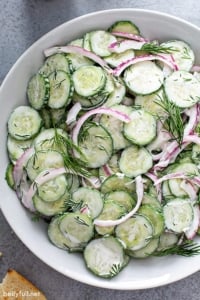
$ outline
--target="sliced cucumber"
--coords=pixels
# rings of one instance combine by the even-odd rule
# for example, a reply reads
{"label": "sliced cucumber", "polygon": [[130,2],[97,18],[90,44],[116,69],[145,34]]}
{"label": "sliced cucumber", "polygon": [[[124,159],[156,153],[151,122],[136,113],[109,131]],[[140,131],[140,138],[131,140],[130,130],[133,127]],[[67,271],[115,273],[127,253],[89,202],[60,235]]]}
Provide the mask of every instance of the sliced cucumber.
{"label": "sliced cucumber", "polygon": [[[111,135],[113,140],[113,146],[115,151],[122,149],[126,147],[130,144],[128,140],[124,137],[123,132],[124,126],[123,122],[119,120],[114,117],[106,115],[102,115],[100,120],[100,124],[102,124],[108,131]],[[116,106],[112,106],[112,109],[125,113],[128,115],[130,115],[133,109],[124,105],[114,105]]]}
{"label": "sliced cucumber", "polygon": [[134,258],[145,258],[153,254],[157,248],[159,243],[159,238],[152,238],[148,244],[144,247],[138,250],[132,251],[134,250],[127,250],[126,253],[130,256]]}
{"label": "sliced cucumber", "polygon": [[75,71],[72,76],[75,90],[77,94],[86,97],[92,96],[97,94],[102,90],[105,85],[106,81],[106,77],[104,72],[102,68],[95,66],[82,66]]}
{"label": "sliced cucumber", "polygon": [[7,166],[5,176],[6,181],[8,185],[11,189],[14,189],[15,187],[15,182],[13,177],[13,173],[14,165],[11,163],[10,162]]}
{"label": "sliced cucumber", "polygon": [[160,102],[163,96],[163,90],[162,88],[152,94],[143,96],[141,95],[137,95],[135,98],[135,105],[138,106],[142,106],[140,107],[154,116],[157,117],[165,117],[166,115],[166,111],[161,107],[163,106],[159,105]]}
{"label": "sliced cucumber", "polygon": [[107,236],[90,241],[86,247],[84,251],[84,257],[86,264],[87,268],[91,271],[96,275],[105,278],[110,278],[118,274],[122,269],[128,262],[128,257],[124,254],[124,250],[120,242],[115,238],[111,236]]}
{"label": "sliced cucumber", "polygon": [[124,175],[125,174],[118,174],[120,173],[109,176],[106,180],[105,179],[101,186],[101,192],[105,194],[109,192],[115,191],[118,190],[122,190],[130,192],[135,192],[135,185],[134,181],[130,178]]}
{"label": "sliced cucumber", "polygon": [[63,215],[60,215],[53,217],[50,222],[48,228],[48,236],[51,242],[59,248],[66,250],[69,248],[66,245],[66,239],[64,235],[62,233],[59,227],[59,223],[62,216]]}
{"label": "sliced cucumber", "polygon": [[38,112],[34,109],[28,106],[17,106],[11,114],[8,121],[8,131],[11,136],[17,140],[29,140],[34,137],[38,134],[41,128],[42,124],[42,120]]}
{"label": "sliced cucumber", "polygon": [[193,209],[190,200],[179,198],[175,199],[167,202],[167,203],[163,208],[164,217],[165,221],[166,228],[176,233],[182,233],[189,229],[193,219]]}
{"label": "sliced cucumber", "polygon": [[132,49],[128,49],[130,50],[127,50],[121,53],[113,53],[110,55],[104,58],[104,59],[110,66],[114,68],[118,66],[125,61],[126,61],[135,57],[135,54],[133,50]]}
{"label": "sliced cucumber", "polygon": [[70,75],[64,71],[58,70],[56,71],[51,73],[48,78],[49,78],[50,86],[50,94],[48,102],[48,106],[53,109],[57,109],[65,107],[70,103],[72,97],[73,89],[72,83],[71,80]]}
{"label": "sliced cucumber", "polygon": [[146,246],[150,241],[152,237],[153,233],[153,229],[152,225],[148,219],[142,215],[136,214],[134,216],[128,219],[128,220],[121,224],[116,226],[115,232],[117,237],[124,243],[127,249],[136,250],[138,250]]}
{"label": "sliced cucumber", "polygon": [[152,157],[151,155],[146,148],[143,147],[131,146],[122,151],[121,157],[119,161],[119,166],[122,173],[129,177],[135,177],[139,175],[144,174],[152,167],[153,163]]}
{"label": "sliced cucumber", "polygon": [[97,30],[99,31],[94,31],[90,33],[90,43],[92,51],[96,54],[102,57],[105,57],[110,55],[111,53],[109,50],[108,46],[113,43],[117,41],[116,37],[113,36],[113,35],[106,31],[102,30]]}
{"label": "sliced cucumber", "polygon": [[58,53],[51,56],[46,59],[43,65],[40,69],[39,72],[42,74],[46,74],[44,75],[48,76],[53,72],[60,70],[64,71],[65,72],[70,73],[71,71],[70,65],[66,55],[61,53]]}
{"label": "sliced cucumber", "polygon": [[121,190],[117,190],[109,193],[105,195],[105,201],[113,201],[121,206],[123,206],[128,213],[134,206],[135,206],[136,202],[135,198],[131,194],[126,191]]}
{"label": "sliced cucumber", "polygon": [[160,236],[164,230],[164,219],[163,214],[161,208],[155,208],[155,207],[148,204],[143,204],[138,211],[139,214],[143,215],[149,219],[153,226],[154,230],[153,236],[156,237]]}
{"label": "sliced cucumber", "polygon": [[160,237],[159,240],[159,244],[157,250],[158,251],[166,250],[166,249],[170,248],[178,243],[178,239],[179,239],[178,235],[172,232],[163,232]]}
{"label": "sliced cucumber", "polygon": [[50,202],[55,201],[59,199],[65,194],[66,190],[68,187],[67,181],[65,175],[60,175],[50,180],[39,186],[37,190],[39,196],[43,201]]}
{"label": "sliced cucumber", "polygon": [[38,73],[31,78],[28,84],[27,90],[27,94],[28,98],[30,104],[34,109],[39,110],[46,104],[49,98],[50,86],[49,79],[45,75]]}
{"label": "sliced cucumber", "polygon": [[103,208],[104,202],[103,204],[103,199],[99,191],[88,187],[79,187],[72,195],[72,207],[73,211],[77,211],[78,210],[83,211],[83,212],[88,214],[92,219],[96,218],[101,212]]}
{"label": "sliced cucumber", "polygon": [[108,31],[112,33],[113,32],[121,32],[134,34],[139,35],[140,33],[139,28],[132,22],[128,20],[120,20],[122,21],[117,21],[112,25],[111,26],[108,30]]}
{"label": "sliced cucumber", "polygon": [[184,71],[175,71],[177,72],[173,72],[170,76],[165,79],[164,85],[164,89],[167,97],[169,101],[173,103],[179,107],[184,108],[190,107],[199,102],[200,98],[199,94],[200,88],[200,83],[191,73]]}
{"label": "sliced cucumber", "polygon": [[153,93],[160,89],[161,85],[162,85],[164,80],[164,76],[162,71],[154,62],[150,61],[145,61],[143,62],[139,62],[136,64],[132,65],[125,70],[124,75],[124,79],[125,83],[130,91],[135,94],[138,95],[145,95]]}
{"label": "sliced cucumber", "polygon": [[36,151],[45,151],[50,149],[55,150],[62,153],[67,151],[67,146],[65,141],[68,137],[67,133],[63,130],[59,128],[53,129],[55,128],[48,128],[50,129],[46,129],[40,132],[34,140],[33,142],[33,146],[34,146]]}
{"label": "sliced cucumber", "polygon": [[142,201],[142,205],[148,204],[158,209],[162,208],[161,207],[161,204],[157,198],[158,197],[156,197],[153,195],[149,193],[144,193]]}
{"label": "sliced cucumber", "polygon": [[121,80],[114,81],[115,88],[113,92],[109,95],[105,103],[104,104],[105,107],[110,107],[121,103],[123,100],[125,96],[126,90],[124,82]]}
{"label": "sliced cucumber", "polygon": [[191,68],[194,63],[195,58],[194,53],[190,46],[185,42],[180,40],[170,40],[172,41],[168,41],[161,44],[161,47],[171,47],[172,51],[173,59],[174,59],[177,66],[178,66],[179,70],[190,71]]}
{"label": "sliced cucumber", "polygon": [[27,173],[30,180],[34,181],[34,180],[42,171],[54,168],[64,167],[64,163],[63,156],[57,151],[52,150],[49,150],[45,151],[38,151],[34,154],[31,157],[28,161],[28,162],[26,166]]}
{"label": "sliced cucumber", "polygon": [[[178,172],[182,172],[186,174],[186,175],[199,176],[198,168],[195,164],[191,163],[180,163],[180,164],[173,166],[175,167],[171,170],[175,173]],[[179,197],[188,197],[188,195],[181,185],[183,181],[182,179],[170,179],[168,182],[169,187],[170,191],[174,196]],[[195,189],[199,189],[196,187],[195,185]]]}
{"label": "sliced cucumber", "polygon": [[156,125],[156,119],[149,113],[141,109],[137,109],[139,110],[133,110],[129,116],[130,116],[131,120],[128,124],[124,124],[124,134],[126,138],[135,144],[142,146],[145,145],[149,144],[156,136],[156,130],[157,126]]}
{"label": "sliced cucumber", "polygon": [[[104,202],[103,210],[102,211],[98,217],[98,219],[103,220],[116,220],[126,213],[126,211],[125,207],[120,205],[114,201],[112,200],[108,200]],[[95,229],[99,235],[101,235],[112,234],[114,230],[115,227],[113,226],[101,226],[95,225]]]}
{"label": "sliced cucumber", "polygon": [[14,164],[18,158],[19,159],[24,152],[24,151],[30,147],[32,143],[32,139],[28,140],[17,140],[9,135],[8,134],[7,142],[7,146],[9,157]]}
{"label": "sliced cucumber", "polygon": [[65,243],[68,248],[69,251],[83,250],[84,248],[87,244],[93,237],[94,233],[94,227],[92,221],[92,220],[88,215],[77,212],[72,212],[68,213],[65,213],[60,220],[59,225],[60,230],[65,237],[66,243]]}
{"label": "sliced cucumber", "polygon": [[35,194],[33,198],[33,203],[36,210],[38,212],[42,215],[46,217],[51,217],[64,212],[66,211],[66,202],[68,202],[70,197],[68,190],[66,190],[64,195],[62,197],[55,201],[44,201],[37,195],[39,194]]}
{"label": "sliced cucumber", "polygon": [[113,142],[111,136],[106,129],[102,126],[97,124],[91,123],[84,125],[82,130],[79,136],[79,141],[78,145],[89,168],[97,168],[103,165],[109,160],[112,155],[113,149]]}

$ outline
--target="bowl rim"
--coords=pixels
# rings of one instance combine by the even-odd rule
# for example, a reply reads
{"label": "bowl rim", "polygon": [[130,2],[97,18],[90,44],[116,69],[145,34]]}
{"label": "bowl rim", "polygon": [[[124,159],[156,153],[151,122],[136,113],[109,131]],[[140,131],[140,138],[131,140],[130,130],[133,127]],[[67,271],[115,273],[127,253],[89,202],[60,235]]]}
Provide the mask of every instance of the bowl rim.
{"label": "bowl rim", "polygon": [[[169,279],[167,276],[162,282],[152,281],[151,283],[145,282],[146,285],[143,287],[141,281],[141,285],[137,286],[132,286],[132,282],[123,282],[121,286],[118,281],[112,281],[96,280],[92,281],[85,279],[80,273],[77,277],[77,273],[71,272],[66,272],[66,270],[57,269],[49,263],[49,261],[35,249],[32,249],[31,245],[22,237],[18,228],[14,227],[6,212],[0,200],[0,208],[3,214],[9,225],[18,237],[29,250],[38,258],[47,265],[56,271],[68,277],[83,283],[93,286],[102,288],[120,290],[137,290],[144,289],[153,288],[166,285],[182,279],[200,270],[198,266],[186,274],[185,273],[174,278]],[[199,27],[179,17],[163,12],[156,10],[145,9],[137,8],[117,8],[113,9],[100,10],[92,12],[76,17],[65,22],[57,26],[49,31],[43,35],[38,39],[20,55],[16,62],[13,65],[3,80],[0,89],[0,95],[7,81],[12,74],[15,69],[20,65],[24,58],[31,49],[36,47],[38,43],[42,43],[46,39],[55,32],[60,30],[64,26],[72,24],[75,22],[82,21],[87,18],[94,16],[120,12],[122,13],[127,11],[137,13],[145,13],[151,15],[162,17],[175,21],[179,22],[196,30],[200,31]]]}

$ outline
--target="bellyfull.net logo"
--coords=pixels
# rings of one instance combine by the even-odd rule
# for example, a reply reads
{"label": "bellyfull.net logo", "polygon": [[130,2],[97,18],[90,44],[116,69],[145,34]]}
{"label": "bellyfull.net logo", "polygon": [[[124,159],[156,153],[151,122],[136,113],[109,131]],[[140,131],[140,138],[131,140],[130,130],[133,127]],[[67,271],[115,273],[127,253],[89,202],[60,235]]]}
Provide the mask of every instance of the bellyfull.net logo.
{"label": "bellyfull.net logo", "polygon": [[36,292],[23,290],[24,291],[20,290],[18,291],[3,291],[3,300],[5,296],[6,297],[10,297],[18,299],[20,297],[38,297],[40,296],[40,292]]}

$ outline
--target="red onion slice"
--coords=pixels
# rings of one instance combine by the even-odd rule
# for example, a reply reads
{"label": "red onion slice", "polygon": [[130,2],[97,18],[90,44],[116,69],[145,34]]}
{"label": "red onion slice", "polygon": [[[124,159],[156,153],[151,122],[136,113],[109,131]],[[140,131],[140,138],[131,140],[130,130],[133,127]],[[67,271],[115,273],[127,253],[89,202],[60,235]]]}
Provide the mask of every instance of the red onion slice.
{"label": "red onion slice", "polygon": [[110,33],[115,36],[129,39],[142,42],[149,42],[149,40],[142,37],[141,36],[130,33],[125,32],[113,31]]}
{"label": "red onion slice", "polygon": [[93,223],[98,226],[102,227],[107,226],[115,226],[120,224],[126,221],[136,213],[140,206],[143,198],[144,193],[144,189],[142,177],[140,176],[138,176],[135,178],[136,186],[137,202],[135,207],[128,213],[124,216],[119,219],[115,220],[105,220],[95,219]]}
{"label": "red onion slice", "polygon": [[99,108],[89,111],[86,113],[81,117],[80,117],[75,126],[72,133],[72,139],[74,144],[77,145],[78,145],[78,135],[81,128],[84,122],[91,116],[97,114],[105,114],[110,115],[126,123],[130,122],[131,121],[130,117],[126,114],[111,108],[99,107],[101,108]]}
{"label": "red onion slice", "polygon": [[20,182],[22,178],[23,174],[23,170],[29,159],[35,152],[34,148],[28,148],[21,156],[16,162],[13,171],[13,177],[15,184],[16,189],[20,184]]}
{"label": "red onion slice", "polygon": [[77,104],[76,102],[68,112],[67,117],[66,124],[69,125],[75,121],[76,121],[77,116],[80,111],[82,108],[81,104],[78,101]]}
{"label": "red onion slice", "polygon": [[72,53],[81,55],[86,57],[92,60],[98,64],[102,67],[106,69],[109,73],[112,73],[112,70],[102,58],[96,55],[96,54],[81,47],[72,45],[67,45],[69,46],[58,46],[49,48],[44,51],[44,55],[47,57],[57,53]]}
{"label": "red onion slice", "polygon": [[118,76],[120,76],[123,71],[128,67],[131,65],[135,64],[139,62],[155,60],[157,60],[161,61],[166,64],[171,68],[174,70],[178,70],[178,67],[176,63],[172,60],[170,56],[166,56],[157,54],[158,55],[153,55],[149,54],[151,55],[146,55],[138,56],[123,62],[113,70],[113,75]]}

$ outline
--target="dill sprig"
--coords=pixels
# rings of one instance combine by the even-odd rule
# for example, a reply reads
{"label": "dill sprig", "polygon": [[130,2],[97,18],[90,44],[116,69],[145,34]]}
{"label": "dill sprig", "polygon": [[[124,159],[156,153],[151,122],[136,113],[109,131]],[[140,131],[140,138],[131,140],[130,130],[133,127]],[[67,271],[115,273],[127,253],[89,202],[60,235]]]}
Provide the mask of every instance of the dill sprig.
{"label": "dill sprig", "polygon": [[172,54],[172,53],[177,51],[178,50],[171,46],[164,46],[160,45],[156,42],[152,42],[150,43],[146,43],[142,46],[141,50],[143,50],[153,54],[157,54],[161,53],[166,54]]}
{"label": "dill sprig", "polygon": [[194,242],[189,240],[186,240],[186,241],[179,245],[175,245],[169,248],[163,250],[157,251],[153,253],[153,256],[160,256],[175,255],[179,255],[189,257],[193,256],[198,255],[200,254],[200,244]]}
{"label": "dill sprig", "polygon": [[58,132],[55,127],[55,134],[53,138],[52,139],[53,145],[61,154],[63,158],[64,162],[66,168],[70,170],[73,174],[86,176],[87,177],[91,177],[91,176],[90,172],[86,169],[85,168],[85,161],[77,157],[74,157],[73,152],[74,151],[76,151],[82,157],[84,156],[79,148],[79,147],[74,144],[71,139],[60,134]]}
{"label": "dill sprig", "polygon": [[169,101],[165,94],[163,92],[163,97],[160,97],[159,95],[160,100],[159,101],[155,100],[156,104],[157,104],[162,107],[162,108],[167,114],[167,118],[164,118],[164,122],[163,120],[159,115],[158,117],[159,119],[163,124],[166,130],[168,130],[172,137],[172,139],[176,140],[179,145],[179,147],[181,147],[183,139],[184,129],[184,125],[183,120],[181,114],[181,109],[173,103]]}

